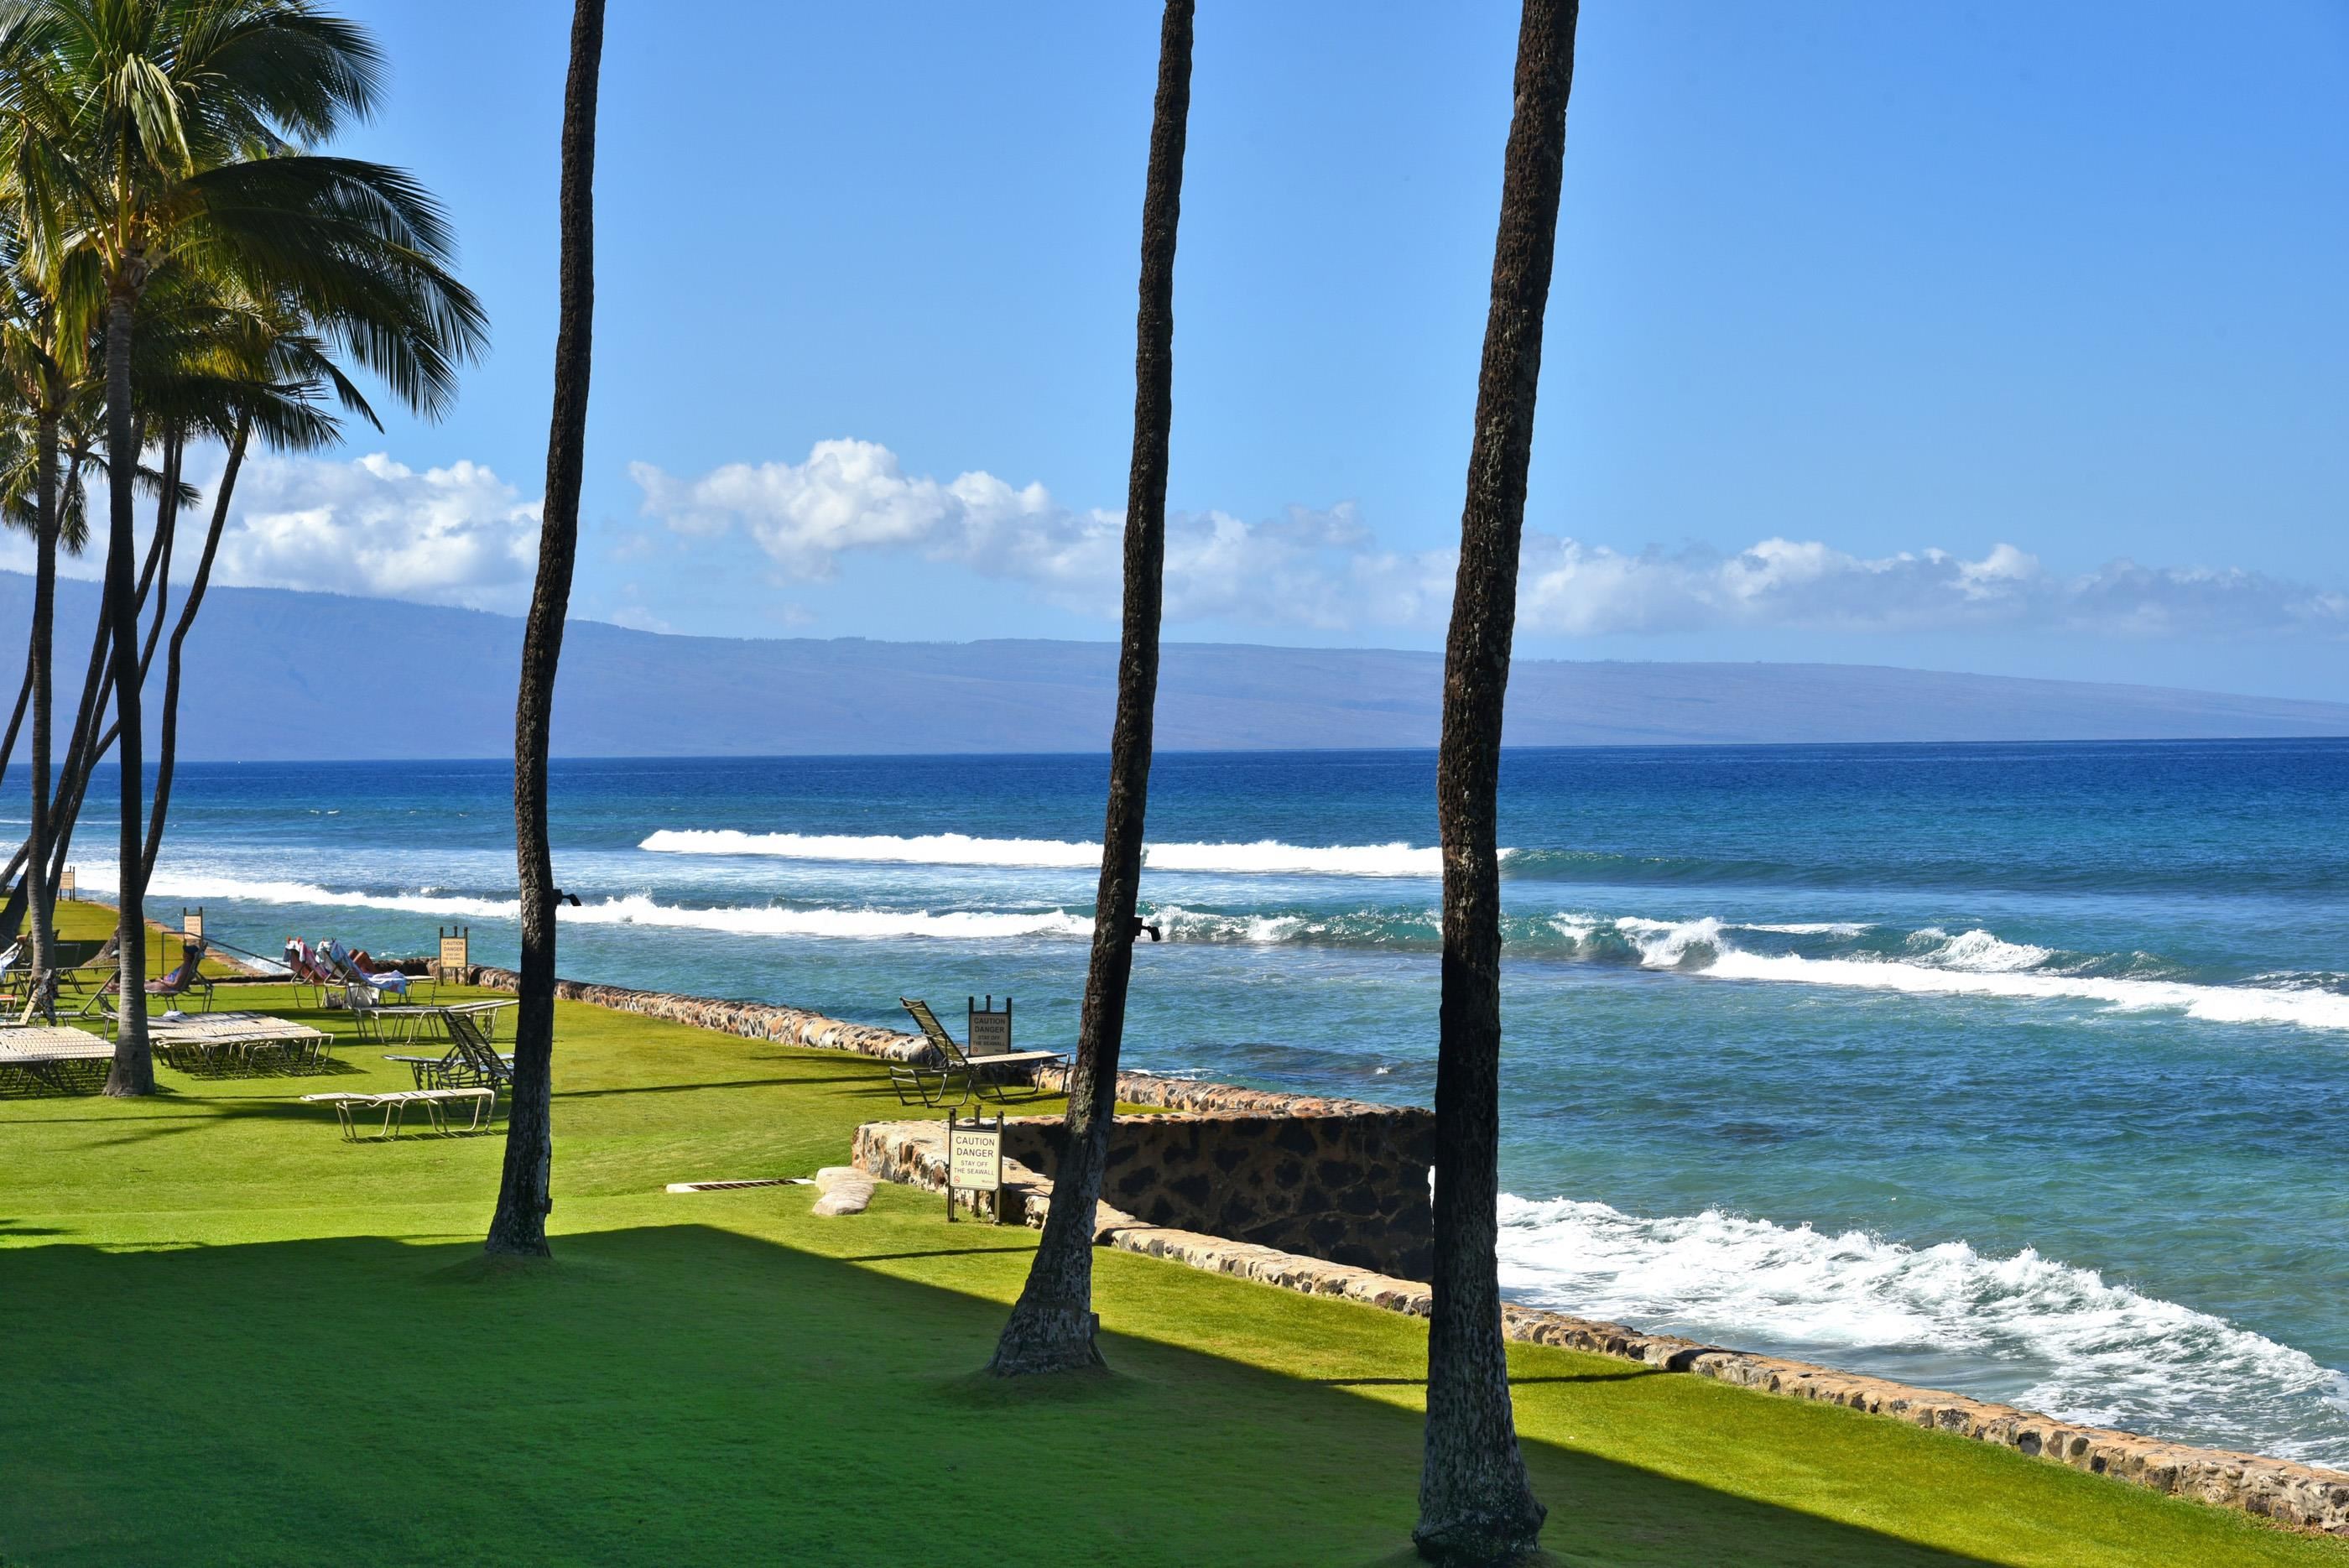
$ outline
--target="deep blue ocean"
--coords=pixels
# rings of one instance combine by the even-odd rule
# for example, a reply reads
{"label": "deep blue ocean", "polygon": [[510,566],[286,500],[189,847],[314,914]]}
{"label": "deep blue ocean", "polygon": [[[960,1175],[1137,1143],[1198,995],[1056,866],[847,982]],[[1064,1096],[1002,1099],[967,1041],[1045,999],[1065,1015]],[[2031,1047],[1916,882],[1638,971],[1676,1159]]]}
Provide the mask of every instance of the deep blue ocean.
{"label": "deep blue ocean", "polygon": [[[2179,1438],[2349,1466],[2349,741],[2072,745],[1605,749],[1510,753],[1503,773],[1507,928],[1504,1282],[1521,1298]],[[777,1001],[897,1025],[896,996],[1014,995],[1023,1045],[1072,1044],[1098,850],[1106,763],[1087,757],[559,762],[553,775],[557,881],[584,900],[564,913],[560,969],[570,977]],[[1162,755],[1154,776],[1145,902],[1169,940],[1137,952],[1127,1064],[1257,1085],[1425,1103],[1432,1095],[1437,990],[1433,754]],[[439,925],[469,924],[480,961],[512,962],[513,863],[506,769],[463,763],[197,765],[183,772],[150,912],[202,902],[217,936],[267,953],[294,932],[396,953],[429,951]],[[107,802],[93,800],[78,863],[85,888],[109,888]]]}

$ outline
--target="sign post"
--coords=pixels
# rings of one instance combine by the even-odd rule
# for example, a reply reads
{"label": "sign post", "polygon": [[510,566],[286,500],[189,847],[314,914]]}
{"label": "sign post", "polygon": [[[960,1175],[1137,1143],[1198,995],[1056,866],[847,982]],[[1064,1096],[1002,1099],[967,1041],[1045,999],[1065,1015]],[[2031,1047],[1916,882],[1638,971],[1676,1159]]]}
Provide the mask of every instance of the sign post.
{"label": "sign post", "polygon": [[440,983],[463,983],[470,967],[469,953],[469,926],[451,929],[440,929],[436,977]]}
{"label": "sign post", "polygon": [[968,1123],[962,1122],[951,1109],[947,1120],[947,1209],[948,1223],[954,1222],[954,1200],[957,1190],[991,1193],[993,1223],[1001,1224],[1001,1157],[1003,1117],[999,1111],[991,1127],[988,1125],[982,1113],[975,1108]]}
{"label": "sign post", "polygon": [[64,868],[59,891],[61,896],[67,900],[77,900],[76,869],[70,865]]}
{"label": "sign post", "polygon": [[968,998],[966,1052],[972,1057],[1009,1054],[1012,1048],[1011,999],[1007,995],[1002,1010],[995,1010],[991,994],[983,1009],[976,998]]}
{"label": "sign post", "polygon": [[183,909],[182,922],[183,936],[194,941],[202,942],[204,936],[204,913],[201,906],[191,911]]}

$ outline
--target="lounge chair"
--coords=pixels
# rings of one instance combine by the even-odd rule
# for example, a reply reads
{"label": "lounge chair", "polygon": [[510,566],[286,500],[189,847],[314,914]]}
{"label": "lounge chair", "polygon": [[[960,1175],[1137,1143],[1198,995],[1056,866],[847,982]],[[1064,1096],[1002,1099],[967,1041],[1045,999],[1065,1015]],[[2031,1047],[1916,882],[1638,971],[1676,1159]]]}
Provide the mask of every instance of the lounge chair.
{"label": "lounge chair", "polygon": [[445,1017],[452,1012],[474,1019],[483,1037],[494,1045],[496,1012],[519,1005],[513,999],[497,998],[441,1004],[391,1005],[377,1004],[353,1010],[363,1034],[370,1028],[378,1042],[419,1040],[434,1028],[445,1029]]}
{"label": "lounge chair", "polygon": [[119,992],[120,972],[117,970],[107,974],[83,1000],[80,1006],[70,1015],[75,1018],[98,1020],[103,1026],[110,1026],[115,1017],[115,1003]]}
{"label": "lounge chair", "polygon": [[510,1088],[513,1080],[512,1057],[495,1051],[471,1015],[444,1009],[442,1023],[473,1085]]}
{"label": "lounge chair", "polygon": [[61,970],[112,964],[119,950],[119,933],[111,933],[101,940],[76,939],[57,939],[52,945],[53,961]]}
{"label": "lounge chair", "polygon": [[324,1103],[335,1109],[345,1140],[360,1142],[355,1122],[356,1111],[382,1109],[385,1117],[377,1137],[398,1137],[408,1107],[420,1105],[434,1130],[445,1134],[450,1132],[445,1107],[451,1101],[469,1101],[473,1106],[473,1120],[464,1131],[480,1131],[486,1119],[494,1119],[495,1090],[471,1086],[368,1093],[343,1092],[301,1096],[303,1103]]}
{"label": "lounge chair", "polygon": [[0,1031],[0,1076],[23,1081],[44,1092],[65,1094],[96,1092],[109,1073],[113,1054],[111,1044],[80,1031],[57,1026],[30,1026]]}
{"label": "lounge chair", "polygon": [[[938,1052],[940,1065],[894,1064],[890,1073],[902,1104],[912,1104],[916,1097],[926,1106],[965,1103],[973,1096],[1000,1103],[1034,1097],[1042,1091],[1034,1082],[1032,1069],[1048,1064],[1066,1064],[1064,1054],[1047,1051],[994,1051],[974,1054],[951,1037],[925,1001],[900,997],[900,1003],[916,1020],[927,1041]],[[1000,1037],[1008,1043],[1008,1028]],[[972,1012],[978,1015],[974,1000]]]}
{"label": "lounge chair", "polygon": [[367,1005],[379,1005],[383,995],[388,992],[407,1000],[411,978],[397,971],[371,971],[366,969],[337,941],[329,941],[317,950],[339,978],[339,982],[344,986],[347,1004],[352,988],[358,988]]}
{"label": "lounge chair", "polygon": [[201,964],[205,947],[200,940],[183,943],[182,961],[179,966],[162,976],[146,982],[145,991],[150,997],[176,999],[193,994],[202,995],[205,1012],[211,1012],[213,997],[213,982],[201,973]]}
{"label": "lounge chair", "polygon": [[78,991],[90,987],[104,989],[119,982],[119,932],[110,934],[100,942],[78,941],[59,941],[55,946],[56,982]]}
{"label": "lounge chair", "polygon": [[388,1055],[383,1059],[409,1065],[417,1088],[481,1087],[512,1089],[512,1057],[497,1053],[471,1015],[452,1009],[440,1009],[441,1022],[450,1042],[450,1050],[441,1056]]}
{"label": "lounge chair", "polygon": [[232,1070],[252,1073],[272,1066],[287,1071],[316,1066],[332,1053],[332,1035],[282,1017],[251,1012],[210,1013],[202,1016],[173,1012],[150,1018],[150,1040],[158,1056],[181,1071],[213,1074]]}
{"label": "lounge chair", "polygon": [[307,999],[309,1005],[322,1006],[326,1003],[329,992],[341,984],[339,978],[298,938],[287,939],[282,959],[298,997],[305,992],[311,993]]}

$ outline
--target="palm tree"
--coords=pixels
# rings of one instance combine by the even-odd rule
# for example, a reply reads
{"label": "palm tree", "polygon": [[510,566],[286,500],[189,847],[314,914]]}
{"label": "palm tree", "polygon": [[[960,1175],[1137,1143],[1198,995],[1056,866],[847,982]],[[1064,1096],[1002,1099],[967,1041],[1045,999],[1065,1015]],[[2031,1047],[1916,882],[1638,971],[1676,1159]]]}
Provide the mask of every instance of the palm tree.
{"label": "palm tree", "polygon": [[512,1101],[501,1190],[484,1246],[491,1254],[546,1257],[545,1215],[551,1211],[551,1076],[556,949],[555,902],[549,840],[547,780],[553,698],[574,559],[590,377],[594,295],[593,197],[595,123],[604,24],[604,0],[575,0],[562,134],[560,312],[539,562],[525,632],[517,702],[514,786],[522,946]]}
{"label": "palm tree", "polygon": [[28,834],[28,866],[36,869],[31,877],[31,986],[34,1003],[54,1017],[51,999],[55,971],[53,900],[47,877],[38,874],[49,839],[53,696],[51,664],[57,551],[60,538],[57,476],[58,421],[67,392],[66,379],[52,358],[45,355],[37,364],[35,524],[36,537],[36,585],[28,650],[28,673],[33,682],[30,748],[30,814]]}
{"label": "palm tree", "polygon": [[1532,1552],[1547,1511],[1532,1495],[1514,1428],[1496,1275],[1501,935],[1495,823],[1499,757],[1546,305],[1551,278],[1578,0],[1524,0],[1497,239],[1462,527],[1461,554],[1447,644],[1437,795],[1444,877],[1433,1288],[1423,1474],[1414,1540],[1423,1556],[1447,1562],[1506,1562]]}
{"label": "palm tree", "polygon": [[[52,794],[46,884],[32,871],[29,837],[8,864],[0,880],[13,880],[5,905],[0,905],[0,930],[13,930],[23,919],[36,884],[53,899],[69,849],[90,772],[112,749],[117,731],[109,724],[103,729],[105,697],[113,688],[110,628],[103,614],[98,621],[73,726]],[[61,537],[77,551],[88,536],[86,470],[108,468],[97,431],[104,422],[102,389],[88,381],[67,401],[60,436],[64,470],[59,504]],[[167,524],[172,513],[159,496],[158,520],[137,579],[134,607],[140,614],[158,587],[171,539]],[[12,497],[31,487],[33,468],[28,456],[20,479],[11,468],[8,494]],[[141,464],[135,480],[142,489],[160,493],[163,474]],[[148,653],[151,654],[155,631],[150,630]],[[142,680],[147,660],[143,655],[139,664]],[[30,527],[29,502],[22,509]]]}
{"label": "palm tree", "polygon": [[[57,332],[57,308],[21,275],[11,272],[4,284],[6,314],[0,325],[0,369],[16,422],[0,437],[0,511],[8,525],[28,531],[36,541],[36,587],[28,637],[26,686],[18,711],[30,708],[30,810],[25,846],[0,884],[14,877],[16,864],[42,867],[57,837],[57,796],[53,790],[54,711],[54,608],[58,549],[80,554],[89,536],[80,485],[60,483],[61,424],[78,410],[87,414],[91,389],[83,374],[85,335]],[[53,1013],[53,879],[27,873],[22,901],[11,896],[0,919],[0,930],[11,930],[30,908],[30,992],[34,1005]]]}
{"label": "palm tree", "polygon": [[[479,342],[480,306],[446,274],[450,238],[437,205],[406,173],[376,164],[301,151],[374,109],[383,59],[366,32],[301,0],[47,0],[56,39],[14,88],[24,129],[5,149],[6,194],[25,209],[29,234],[58,271],[78,253],[93,258],[104,295],[110,545],[105,601],[114,650],[117,732],[123,781],[120,826],[121,1017],[108,1094],[149,1094],[154,1086],[144,1012],[143,812],[137,608],[131,584],[133,468],[141,441],[135,433],[133,347],[143,299],[160,270],[175,262],[243,283],[260,295],[288,296],[305,316],[345,333],[344,348],[403,393],[429,398],[438,345]],[[399,315],[433,319],[441,329],[424,341],[356,324]]]}
{"label": "palm tree", "polygon": [[1135,418],[1124,533],[1124,605],[1102,867],[1077,1055],[1068,1085],[1067,1150],[1054,1182],[1053,1202],[1021,1295],[1001,1335],[989,1369],[1002,1376],[1101,1366],[1091,1288],[1094,1220],[1105,1169],[1137,916],[1159,656],[1172,386],[1173,284],[1188,114],[1195,9],[1193,0],[1166,0],[1144,196],[1137,331]]}
{"label": "palm tree", "polygon": [[[28,521],[36,541],[36,584],[27,649],[26,693],[31,708],[29,826],[26,849],[31,899],[31,992],[36,1005],[53,1014],[53,899],[47,880],[38,874],[51,838],[54,612],[57,558],[61,525],[57,468],[60,421],[80,381],[88,333],[86,320],[67,321],[64,304],[25,271],[24,229],[13,212],[0,212],[0,255],[5,255],[5,319],[0,323],[0,360],[19,409],[32,412],[35,429],[26,456],[33,499]],[[25,9],[0,16],[0,112],[18,118],[10,88],[55,41],[47,13]],[[77,506],[66,542],[78,553],[86,542],[88,529]],[[25,487],[10,474],[11,500],[21,500]]]}

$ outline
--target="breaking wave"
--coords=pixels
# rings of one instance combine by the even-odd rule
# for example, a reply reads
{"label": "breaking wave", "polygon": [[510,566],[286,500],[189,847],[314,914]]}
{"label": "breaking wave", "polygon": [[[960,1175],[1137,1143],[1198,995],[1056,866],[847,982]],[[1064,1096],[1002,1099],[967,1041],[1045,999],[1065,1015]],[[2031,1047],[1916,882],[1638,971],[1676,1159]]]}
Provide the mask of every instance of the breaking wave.
{"label": "breaking wave", "polygon": [[[952,833],[916,836],[750,834],[731,830],[657,830],[637,846],[647,852],[730,857],[762,857],[805,861],[1088,869],[1101,864],[1100,843],[1039,839],[988,838]],[[1384,845],[1301,846],[1268,839],[1247,844],[1152,844],[1145,848],[1145,865],[1154,870],[1247,875],[1322,875],[1385,877],[1433,877],[1441,876],[1440,850],[1397,842]]]}
{"label": "breaking wave", "polygon": [[[1031,911],[910,910],[754,906],[686,907],[663,903],[640,894],[557,909],[564,925],[656,927],[754,936],[856,939],[915,937],[968,940],[1091,936],[1092,918],[1057,909]],[[519,900],[448,895],[338,891],[308,883],[159,875],[150,882],[150,894],[171,898],[239,900],[281,905],[380,909],[450,918],[511,920],[519,917]],[[112,891],[112,877],[85,879],[92,891]]]}
{"label": "breaking wave", "polygon": [[1515,1299],[1575,1313],[1908,1376],[1931,1357],[1960,1357],[1997,1376],[1993,1396],[2068,1419],[2173,1434],[2323,1463],[2349,1462],[2349,1378],[2289,1345],[2026,1249],[2008,1257],[1983,1256],[1961,1241],[1915,1249],[1856,1231],[1836,1235],[1710,1210],[1694,1216],[1641,1219],[1598,1202],[1503,1198],[1499,1245],[1502,1286]]}
{"label": "breaking wave", "polygon": [[[2002,938],[1985,929],[1908,931],[1852,922],[1738,923],[1711,917],[1678,921],[1634,916],[1514,913],[1504,919],[1504,942],[1519,955],[1670,971],[1717,980],[2030,1001],[2070,1001],[2123,1012],[2173,1011],[2207,1022],[2349,1031],[2349,985],[2332,973],[2269,973],[2238,983],[2204,983],[2147,954],[2075,954]],[[640,893],[561,909],[566,924],[647,926],[792,938],[1088,939],[1093,924],[1090,909],[944,909],[670,904]],[[1226,911],[1160,904],[1148,912],[1169,941],[1261,946],[1295,945],[1428,952],[1441,945],[1441,914],[1436,906]],[[159,898],[373,909],[448,919],[512,919],[517,900],[439,892],[337,890],[305,882],[179,874],[162,871],[149,890]],[[110,873],[92,866],[83,883],[94,892],[111,888]]]}

